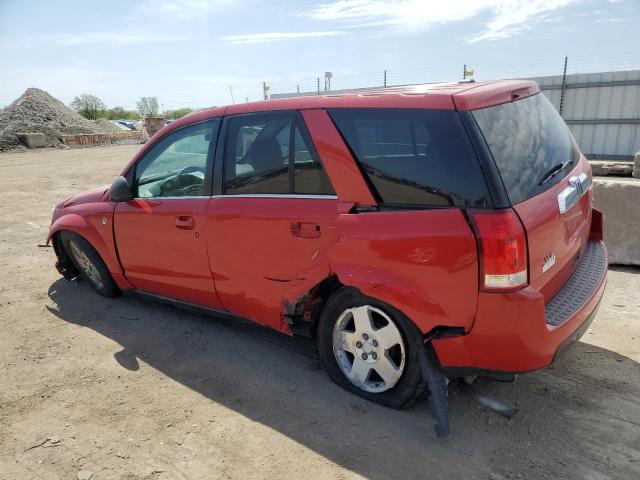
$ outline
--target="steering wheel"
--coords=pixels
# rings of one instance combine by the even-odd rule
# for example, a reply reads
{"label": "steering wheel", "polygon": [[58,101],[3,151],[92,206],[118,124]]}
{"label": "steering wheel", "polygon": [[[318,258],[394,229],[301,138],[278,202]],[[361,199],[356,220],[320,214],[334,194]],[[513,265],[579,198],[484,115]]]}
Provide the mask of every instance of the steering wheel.
{"label": "steering wheel", "polygon": [[186,175],[186,174],[196,172],[200,172],[204,173],[204,168],[196,166],[188,166],[184,168],[176,175],[175,179],[177,184],[180,185],[181,176],[182,177]]}
{"label": "steering wheel", "polygon": [[193,184],[191,183],[185,183],[185,178],[187,174],[195,172],[200,172],[204,173],[204,168],[196,166],[187,166],[178,173],[174,179],[175,185],[178,188],[184,188]]}
{"label": "steering wheel", "polygon": [[187,174],[195,172],[200,172],[204,173],[204,169],[202,167],[192,166],[187,166],[180,171],[176,176],[168,180],[161,185],[161,191],[165,194],[173,194],[181,190],[183,195],[192,193],[201,189],[202,184],[200,183],[195,184],[191,182],[185,182]]}

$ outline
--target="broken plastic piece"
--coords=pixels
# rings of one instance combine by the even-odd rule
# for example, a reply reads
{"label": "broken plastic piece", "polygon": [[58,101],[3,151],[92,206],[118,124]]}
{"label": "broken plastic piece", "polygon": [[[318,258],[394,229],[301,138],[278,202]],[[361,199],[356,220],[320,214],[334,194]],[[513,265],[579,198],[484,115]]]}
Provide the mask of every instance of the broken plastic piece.
{"label": "broken plastic piece", "polygon": [[447,379],[443,373],[436,355],[430,344],[424,346],[424,354],[420,356],[420,363],[423,377],[427,383],[427,387],[429,394],[427,401],[430,412],[435,421],[434,428],[437,438],[443,438],[448,436],[450,430],[448,400]]}

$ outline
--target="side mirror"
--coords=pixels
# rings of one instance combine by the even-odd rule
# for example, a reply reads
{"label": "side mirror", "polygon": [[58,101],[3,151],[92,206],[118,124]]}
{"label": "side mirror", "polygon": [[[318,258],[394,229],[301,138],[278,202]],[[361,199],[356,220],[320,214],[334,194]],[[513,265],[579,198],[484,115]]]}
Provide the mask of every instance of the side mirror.
{"label": "side mirror", "polygon": [[118,202],[131,200],[133,197],[132,189],[128,182],[126,178],[122,176],[118,176],[114,181],[111,186],[109,192],[109,196],[110,200]]}

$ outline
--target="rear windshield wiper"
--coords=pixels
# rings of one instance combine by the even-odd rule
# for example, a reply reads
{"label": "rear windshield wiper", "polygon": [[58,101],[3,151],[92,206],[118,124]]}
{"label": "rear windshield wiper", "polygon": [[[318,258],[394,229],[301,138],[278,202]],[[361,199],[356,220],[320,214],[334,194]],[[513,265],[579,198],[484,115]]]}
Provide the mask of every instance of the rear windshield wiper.
{"label": "rear windshield wiper", "polygon": [[552,178],[567,167],[571,163],[569,159],[567,161],[557,164],[550,169],[542,178],[538,184],[540,186],[542,185]]}

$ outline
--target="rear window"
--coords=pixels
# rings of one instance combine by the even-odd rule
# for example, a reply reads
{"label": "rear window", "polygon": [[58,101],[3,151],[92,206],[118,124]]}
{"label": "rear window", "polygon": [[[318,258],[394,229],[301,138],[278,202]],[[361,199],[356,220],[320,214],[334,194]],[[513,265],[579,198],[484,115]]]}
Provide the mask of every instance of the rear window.
{"label": "rear window", "polygon": [[456,112],[441,110],[403,109],[333,109],[328,112],[384,205],[408,205],[442,207],[457,206],[489,207],[486,183],[472,147]]}
{"label": "rear window", "polygon": [[493,156],[512,204],[518,204],[546,190],[560,181],[579,160],[579,150],[568,128],[556,110],[542,93],[524,99],[472,112],[484,136]]}

